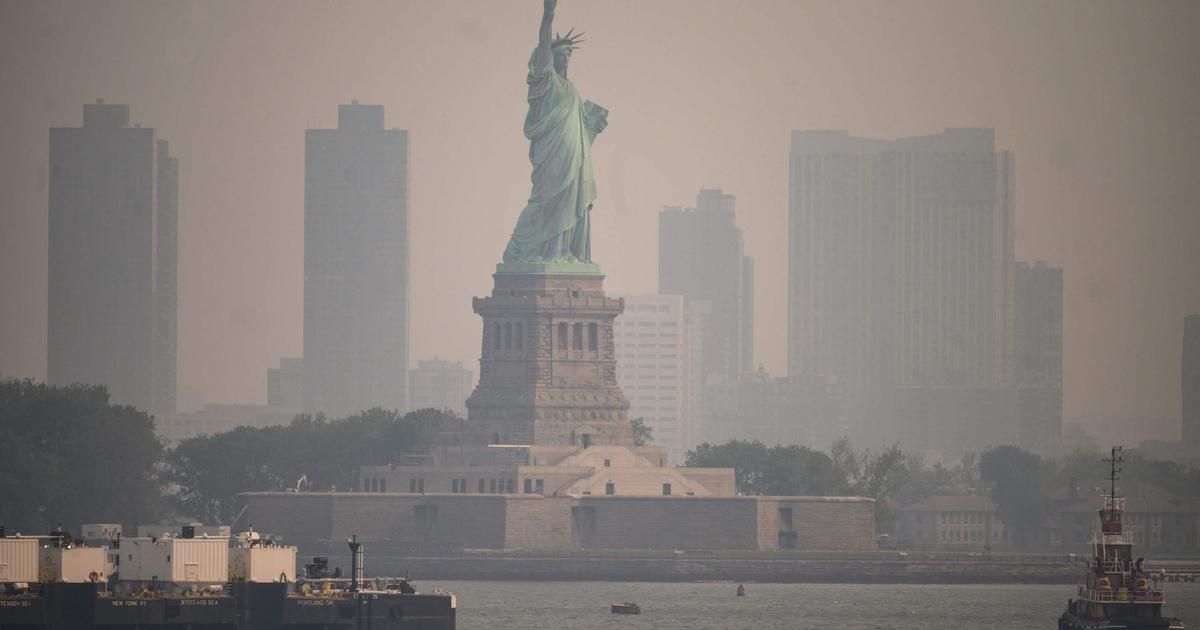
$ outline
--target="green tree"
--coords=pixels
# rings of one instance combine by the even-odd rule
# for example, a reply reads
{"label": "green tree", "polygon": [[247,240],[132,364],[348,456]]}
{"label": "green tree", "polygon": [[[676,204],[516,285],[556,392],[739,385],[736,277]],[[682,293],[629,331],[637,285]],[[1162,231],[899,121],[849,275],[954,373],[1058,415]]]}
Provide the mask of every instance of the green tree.
{"label": "green tree", "polygon": [[287,481],[273,467],[271,460],[279,457],[275,451],[285,449],[286,432],[277,427],[261,428],[240,427],[228,432],[184,440],[168,453],[166,459],[166,475],[172,486],[172,506],[180,513],[207,523],[229,523],[239,511],[234,499],[239,492],[283,490]]}
{"label": "green tree", "polygon": [[1055,508],[1049,491],[1055,477],[1052,462],[1046,462],[1036,455],[1012,446],[1000,446],[985,452],[980,459],[980,475],[989,488],[989,495],[996,505],[1000,518],[1013,533],[1014,544],[1019,548],[1029,548],[1037,544],[1037,534]]}
{"label": "green tree", "polygon": [[896,504],[903,505],[914,503],[933,496],[944,495],[978,495],[985,494],[985,489],[979,475],[979,457],[977,453],[971,452],[965,454],[956,462],[949,466],[936,462],[932,467],[926,466],[922,457],[910,454],[906,457],[907,479],[895,494]]}
{"label": "green tree", "polygon": [[1200,468],[1185,466],[1176,462],[1150,459],[1137,450],[1129,450],[1124,453],[1122,479],[1141,482],[1157,487],[1174,495],[1188,497],[1200,497]]}
{"label": "green tree", "polygon": [[891,531],[897,519],[896,497],[899,491],[910,479],[909,460],[896,445],[877,453],[868,450],[856,451],[848,439],[843,436],[830,446],[830,457],[838,493],[861,496],[875,499],[875,512],[876,530],[882,533]]}
{"label": "green tree", "polygon": [[838,494],[851,494],[854,490],[862,471],[863,464],[860,460],[860,456],[855,450],[847,437],[841,437],[830,446],[830,456],[833,463],[835,477],[838,479]]}
{"label": "green tree", "polygon": [[707,443],[699,444],[696,449],[688,452],[685,459],[685,465],[689,467],[702,467],[733,468],[735,472],[735,485],[739,494],[748,495],[760,495],[765,494],[768,448],[760,442],[734,440],[717,446]]}
{"label": "green tree", "polygon": [[909,457],[906,464],[909,472],[908,478],[903,486],[898,489],[895,497],[898,504],[905,505],[917,502],[932,496],[945,495],[958,495],[963,494],[957,468],[946,467],[939,462],[930,467],[926,467],[920,457]]}
{"label": "green tree", "polygon": [[975,452],[968,452],[961,457],[954,470],[954,475],[957,487],[955,493],[966,495],[978,495],[984,492],[985,488],[980,473],[980,455]]}
{"label": "green tree", "polygon": [[232,431],[183,441],[167,454],[165,470],[172,487],[171,502],[180,513],[210,522],[228,523],[240,509],[236,494],[249,491],[276,491],[294,487],[303,475],[311,488],[322,490],[351,490],[356,487],[359,468],[364,465],[385,464],[404,454],[428,452],[442,434],[461,431],[462,420],[450,412],[424,408],[407,414],[374,408],[340,420],[330,420],[321,415],[299,415],[287,426],[260,428],[239,428]]}
{"label": "green tree", "polygon": [[[1150,459],[1137,450],[1125,450],[1123,454],[1121,481],[1125,483],[1143,483],[1180,497],[1200,497],[1200,468],[1190,467],[1174,462]],[[1069,491],[1072,485],[1080,489],[1089,489],[1082,496],[1092,496],[1091,489],[1107,485],[1108,466],[1104,461],[1105,455],[1079,450],[1059,459],[1054,488],[1060,492]]]}
{"label": "green tree", "polygon": [[864,473],[857,486],[858,493],[875,499],[875,514],[876,528],[878,532],[892,532],[898,518],[898,511],[894,500],[897,492],[907,481],[909,472],[904,455],[898,447],[894,445],[876,454],[866,451],[861,459],[865,461]]}
{"label": "green tree", "polygon": [[762,487],[762,494],[777,496],[826,496],[834,494],[839,485],[839,480],[835,476],[833,463],[829,456],[824,453],[802,446],[777,446],[767,450]]}
{"label": "green tree", "polygon": [[130,526],[158,518],[163,506],[161,500],[163,483],[157,469],[163,449],[156,437],[152,417],[132,407],[111,404],[106,387],[79,385],[55,387],[24,380],[0,381],[0,519],[10,530],[28,533],[47,531],[61,521],[69,530],[85,522],[117,522]]}
{"label": "green tree", "polygon": [[739,493],[746,495],[810,496],[857,495],[875,499],[875,516],[877,532],[890,531],[896,520],[895,495],[910,477],[905,455],[895,446],[878,453],[855,451],[849,441],[843,438],[834,443],[829,454],[801,446],[776,446],[768,448],[760,442],[734,440],[721,445],[702,444],[687,454],[686,466],[735,468],[735,484]]}
{"label": "green tree", "polygon": [[729,468],[735,469],[735,481],[738,493],[745,495],[807,496],[828,496],[838,488],[838,481],[834,473],[833,462],[824,453],[800,446],[776,446],[768,448],[763,443],[734,440],[721,445],[702,444],[687,454],[686,466]]}
{"label": "green tree", "polygon": [[633,438],[635,446],[644,446],[650,444],[653,439],[653,427],[646,425],[642,417],[638,417],[631,420]]}

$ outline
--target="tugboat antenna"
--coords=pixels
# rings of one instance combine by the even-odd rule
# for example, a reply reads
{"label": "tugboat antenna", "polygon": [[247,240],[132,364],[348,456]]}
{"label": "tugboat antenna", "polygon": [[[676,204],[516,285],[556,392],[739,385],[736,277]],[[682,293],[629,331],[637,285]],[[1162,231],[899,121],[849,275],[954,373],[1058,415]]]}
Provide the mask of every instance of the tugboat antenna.
{"label": "tugboat antenna", "polygon": [[1110,474],[1109,478],[1110,484],[1109,506],[1111,519],[1115,519],[1117,499],[1116,483],[1119,479],[1119,474],[1123,470],[1121,466],[1123,459],[1122,455],[1123,447],[1118,445],[1111,448],[1111,457],[1103,461],[1110,463]]}

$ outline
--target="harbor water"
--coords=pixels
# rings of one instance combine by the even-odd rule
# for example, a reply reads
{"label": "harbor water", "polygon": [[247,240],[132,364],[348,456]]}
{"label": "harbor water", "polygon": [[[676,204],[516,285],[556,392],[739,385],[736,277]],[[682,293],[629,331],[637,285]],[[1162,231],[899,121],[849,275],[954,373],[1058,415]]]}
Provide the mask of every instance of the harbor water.
{"label": "harbor water", "polygon": [[[426,581],[422,588],[441,587],[454,591],[458,599],[458,627],[464,630],[495,628],[520,628],[524,630],[611,630],[622,629],[689,630],[863,630],[913,628],[928,630],[951,630],[1054,629],[1067,601],[1075,593],[1074,585],[860,585],[838,584],[746,584],[746,597],[736,597],[737,583],[542,582]],[[1187,627],[1200,629],[1200,583],[1164,584],[1167,615],[1183,619]],[[611,615],[610,605],[627,601],[641,605],[641,616]]]}

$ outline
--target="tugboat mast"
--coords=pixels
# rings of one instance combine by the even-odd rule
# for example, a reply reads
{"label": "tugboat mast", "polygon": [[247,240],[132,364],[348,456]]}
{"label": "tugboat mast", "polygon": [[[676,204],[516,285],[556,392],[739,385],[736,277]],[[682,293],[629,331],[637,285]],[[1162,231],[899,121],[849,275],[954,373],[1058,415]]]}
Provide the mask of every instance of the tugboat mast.
{"label": "tugboat mast", "polygon": [[1122,455],[1123,447],[1118,445],[1111,448],[1111,458],[1103,460],[1110,464],[1110,474],[1108,478],[1110,482],[1110,499],[1109,503],[1110,511],[1110,520],[1116,520],[1116,505],[1117,493],[1116,484],[1119,479],[1119,475],[1123,470],[1121,466],[1123,459]]}

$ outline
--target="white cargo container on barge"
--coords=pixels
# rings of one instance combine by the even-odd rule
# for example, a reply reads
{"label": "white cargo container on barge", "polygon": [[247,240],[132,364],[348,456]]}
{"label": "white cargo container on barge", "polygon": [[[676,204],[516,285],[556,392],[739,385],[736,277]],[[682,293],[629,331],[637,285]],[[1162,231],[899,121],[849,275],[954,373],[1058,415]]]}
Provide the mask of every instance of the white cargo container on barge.
{"label": "white cargo container on barge", "polygon": [[36,537],[4,537],[0,533],[0,584],[9,583],[24,583],[37,582],[39,575],[38,559],[39,542]]}
{"label": "white cargo container on barge", "polygon": [[229,557],[229,539],[224,537],[196,538],[125,538],[120,541],[118,574],[121,581],[164,582],[200,584],[225,583],[228,579]]}
{"label": "white cargo container on barge", "polygon": [[107,547],[85,547],[48,545],[41,548],[39,581],[44,583],[57,582],[67,583],[102,582],[107,581],[109,569]]}

